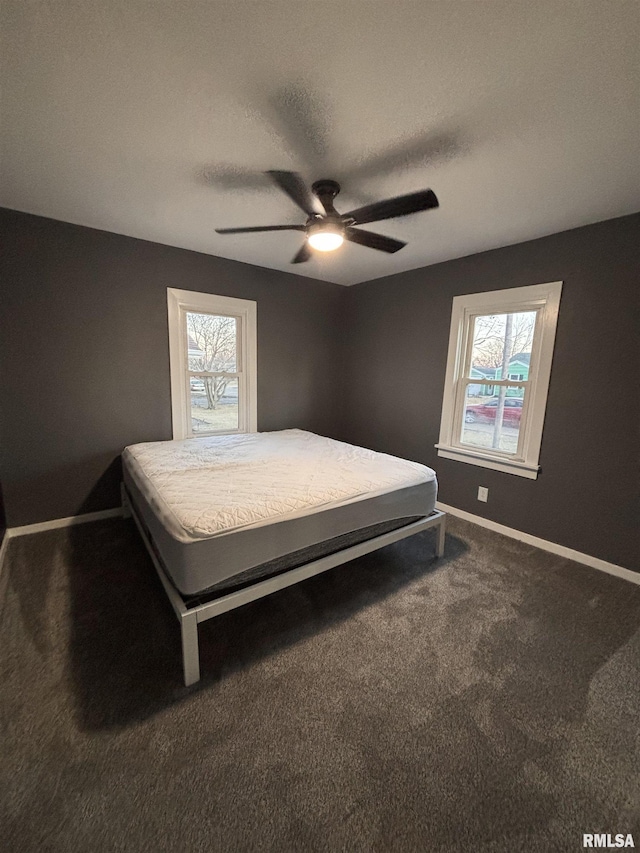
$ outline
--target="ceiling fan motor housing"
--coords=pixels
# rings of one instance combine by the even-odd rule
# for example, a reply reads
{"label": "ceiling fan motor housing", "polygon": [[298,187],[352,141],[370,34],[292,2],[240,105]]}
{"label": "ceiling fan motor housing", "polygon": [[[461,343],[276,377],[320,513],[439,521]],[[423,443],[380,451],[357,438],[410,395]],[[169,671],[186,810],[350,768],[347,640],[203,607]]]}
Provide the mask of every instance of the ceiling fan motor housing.
{"label": "ceiling fan motor housing", "polygon": [[332,200],[340,191],[340,185],[336,181],[327,179],[322,179],[312,183],[312,190],[321,200],[323,196],[329,196]]}
{"label": "ceiling fan motor housing", "polygon": [[323,179],[313,183],[312,188],[312,192],[317,196],[321,203],[327,214],[337,214],[333,206],[333,201],[340,191],[340,186],[335,180]]}

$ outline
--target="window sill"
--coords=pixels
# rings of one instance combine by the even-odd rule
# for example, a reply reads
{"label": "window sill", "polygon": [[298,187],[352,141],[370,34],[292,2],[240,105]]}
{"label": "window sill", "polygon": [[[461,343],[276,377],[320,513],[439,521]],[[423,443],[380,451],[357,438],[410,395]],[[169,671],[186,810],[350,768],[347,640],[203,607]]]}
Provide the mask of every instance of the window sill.
{"label": "window sill", "polygon": [[539,471],[539,466],[534,466],[519,460],[513,460],[479,453],[475,451],[450,446],[442,444],[436,444],[438,456],[490,469],[496,470],[530,479],[537,479]]}

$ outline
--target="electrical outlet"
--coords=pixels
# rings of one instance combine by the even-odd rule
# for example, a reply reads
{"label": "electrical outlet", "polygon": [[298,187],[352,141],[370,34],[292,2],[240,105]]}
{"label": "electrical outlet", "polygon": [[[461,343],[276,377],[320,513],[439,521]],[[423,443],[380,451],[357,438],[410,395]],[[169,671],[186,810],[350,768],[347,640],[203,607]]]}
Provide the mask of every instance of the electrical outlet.
{"label": "electrical outlet", "polygon": [[482,502],[488,502],[488,488],[486,487],[479,486],[478,489],[477,499]]}

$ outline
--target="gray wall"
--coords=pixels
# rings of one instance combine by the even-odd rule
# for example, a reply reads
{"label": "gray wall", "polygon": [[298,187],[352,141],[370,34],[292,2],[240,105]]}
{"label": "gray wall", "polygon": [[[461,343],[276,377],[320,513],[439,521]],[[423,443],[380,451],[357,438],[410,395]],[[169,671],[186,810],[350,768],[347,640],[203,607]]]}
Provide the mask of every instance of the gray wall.
{"label": "gray wall", "polygon": [[[351,350],[346,434],[350,441],[429,464],[437,470],[442,502],[626,567],[640,570],[639,507],[640,389],[638,383],[640,363],[640,215],[633,215],[533,241],[357,285],[347,290]],[[438,439],[452,301],[455,295],[558,280],[564,281],[540,462],[543,471],[535,481],[438,457],[434,445]],[[483,505],[476,498],[478,484],[490,487],[489,502]]]}
{"label": "gray wall", "polygon": [[[347,288],[15,212],[0,210],[3,249],[0,305],[0,472],[9,527],[118,505],[119,453],[126,444],[171,437],[166,305],[167,286],[255,299],[258,304],[259,430],[297,426],[424,462],[438,470],[441,499],[446,503],[629,568],[640,569],[638,449],[640,445],[639,343],[640,214]],[[536,482],[438,457],[433,446],[438,437],[452,299],[454,295],[562,279],[564,284],[541,456],[542,473]],[[475,500],[479,484],[490,487],[489,504]]]}
{"label": "gray wall", "polygon": [[263,430],[298,427],[333,436],[338,434],[343,406],[337,382],[341,374],[341,354],[338,343],[344,287],[7,210],[0,210],[0,230],[3,250],[0,283],[0,419],[1,432],[0,466],[8,526],[15,526],[112,507],[119,503],[119,453],[128,443],[171,438],[166,290],[168,286],[257,300],[258,308],[258,427]]}

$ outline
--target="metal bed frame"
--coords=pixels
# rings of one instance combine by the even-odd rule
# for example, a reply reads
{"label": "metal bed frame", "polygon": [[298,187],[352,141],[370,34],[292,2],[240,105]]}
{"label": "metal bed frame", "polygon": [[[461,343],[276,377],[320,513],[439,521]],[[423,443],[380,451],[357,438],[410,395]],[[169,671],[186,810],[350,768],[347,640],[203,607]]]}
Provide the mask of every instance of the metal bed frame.
{"label": "metal bed frame", "polygon": [[446,513],[435,509],[430,515],[399,528],[271,577],[256,582],[242,589],[220,595],[212,600],[189,605],[180,594],[169,579],[157,555],[145,528],[123,484],[122,491],[123,516],[133,518],[180,624],[181,632],[184,682],[186,686],[191,686],[200,680],[198,624],[253,601],[273,593],[375,550],[432,527],[437,527],[436,556],[441,557],[444,552],[446,527]]}

